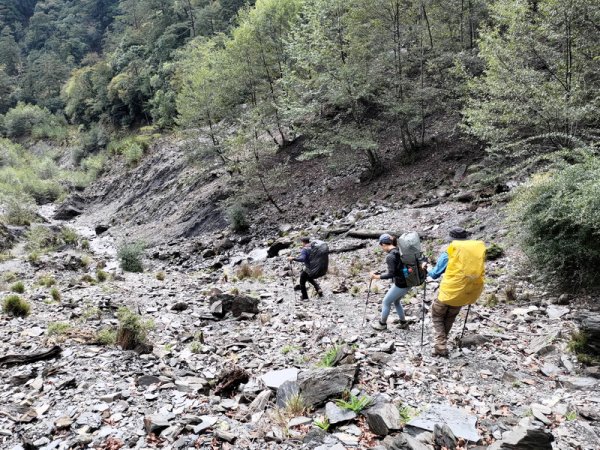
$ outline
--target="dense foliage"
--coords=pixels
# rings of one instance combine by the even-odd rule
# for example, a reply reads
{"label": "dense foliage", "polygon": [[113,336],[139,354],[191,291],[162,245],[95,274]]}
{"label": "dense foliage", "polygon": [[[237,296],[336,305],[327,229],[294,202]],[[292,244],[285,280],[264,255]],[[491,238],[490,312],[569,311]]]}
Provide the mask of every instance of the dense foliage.
{"label": "dense foliage", "polygon": [[524,248],[539,268],[561,286],[597,285],[600,278],[600,223],[597,218],[600,205],[600,161],[596,158],[591,158],[586,161],[536,178],[524,189],[514,202],[514,215]]}

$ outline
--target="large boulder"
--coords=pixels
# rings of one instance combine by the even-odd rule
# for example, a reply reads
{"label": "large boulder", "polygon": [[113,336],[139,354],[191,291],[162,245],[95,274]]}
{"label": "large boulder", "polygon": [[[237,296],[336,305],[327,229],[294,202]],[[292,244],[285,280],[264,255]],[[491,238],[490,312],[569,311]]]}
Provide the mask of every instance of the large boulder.
{"label": "large boulder", "polygon": [[283,238],[285,239],[280,239],[276,241],[271,245],[267,251],[267,256],[270,258],[277,256],[278,256],[280,251],[288,248],[292,246],[293,243],[291,239]]}
{"label": "large boulder", "polygon": [[487,448],[489,450],[551,450],[554,437],[550,432],[542,429],[534,428],[517,427],[512,430],[504,434],[502,440],[496,442]]}
{"label": "large boulder", "polygon": [[209,301],[211,313],[218,318],[223,318],[228,312],[232,313],[234,317],[240,317],[243,313],[250,314],[257,314],[259,311],[258,307],[260,300],[252,297],[241,295],[219,294],[210,298]]}
{"label": "large boulder", "polygon": [[336,367],[315,369],[302,372],[298,375],[298,384],[300,388],[300,392],[307,406],[312,407],[322,405],[328,399],[334,396],[339,396],[345,391],[350,390],[355,381],[358,371],[358,365],[344,365]]}
{"label": "large boulder", "polygon": [[82,197],[76,194],[73,194],[68,198],[57,208],[53,217],[56,220],[69,220],[82,214],[83,212],[85,203]]}

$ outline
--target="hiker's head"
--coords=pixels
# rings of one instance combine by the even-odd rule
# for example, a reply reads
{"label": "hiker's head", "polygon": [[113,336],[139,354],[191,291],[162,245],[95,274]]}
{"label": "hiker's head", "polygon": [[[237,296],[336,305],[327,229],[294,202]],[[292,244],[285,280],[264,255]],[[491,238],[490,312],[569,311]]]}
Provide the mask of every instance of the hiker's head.
{"label": "hiker's head", "polygon": [[382,249],[387,252],[388,252],[392,249],[397,246],[397,238],[389,234],[385,233],[379,237],[379,244]]}
{"label": "hiker's head", "polygon": [[299,240],[302,246],[306,246],[306,245],[310,244],[310,239],[307,237],[301,237]]}
{"label": "hiker's head", "polygon": [[468,233],[464,228],[457,226],[453,226],[449,231],[449,237],[453,240],[466,240],[468,237]]}

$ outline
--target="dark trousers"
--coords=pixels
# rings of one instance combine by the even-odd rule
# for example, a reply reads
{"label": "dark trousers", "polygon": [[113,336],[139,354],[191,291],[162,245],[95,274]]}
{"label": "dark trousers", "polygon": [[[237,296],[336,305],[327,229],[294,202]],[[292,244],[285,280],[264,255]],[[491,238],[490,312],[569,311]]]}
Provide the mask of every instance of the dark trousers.
{"label": "dark trousers", "polygon": [[300,275],[300,287],[302,295],[302,299],[308,299],[308,295],[306,287],[306,283],[308,282],[313,285],[313,286],[318,293],[322,290],[316,280],[311,277],[310,276],[307,272],[303,270]]}

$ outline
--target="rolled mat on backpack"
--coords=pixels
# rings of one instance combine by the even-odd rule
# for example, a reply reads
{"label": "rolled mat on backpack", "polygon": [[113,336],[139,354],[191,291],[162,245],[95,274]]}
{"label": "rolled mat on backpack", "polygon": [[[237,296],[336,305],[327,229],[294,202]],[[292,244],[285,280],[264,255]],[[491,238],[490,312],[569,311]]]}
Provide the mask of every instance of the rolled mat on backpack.
{"label": "rolled mat on backpack", "polygon": [[439,301],[450,306],[462,306],[475,303],[483,291],[484,286],[485,260],[486,249],[485,245],[482,241],[470,240],[463,241],[453,241],[448,248],[448,264],[441,283],[438,298]]}

